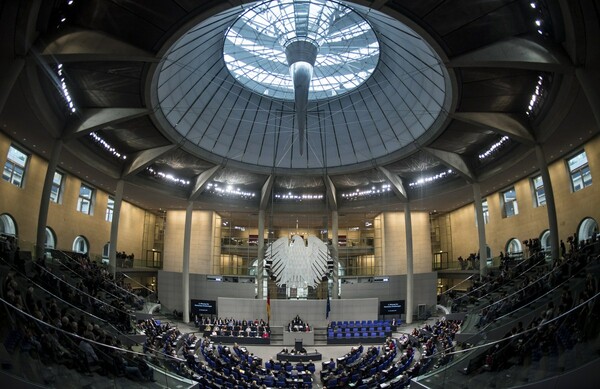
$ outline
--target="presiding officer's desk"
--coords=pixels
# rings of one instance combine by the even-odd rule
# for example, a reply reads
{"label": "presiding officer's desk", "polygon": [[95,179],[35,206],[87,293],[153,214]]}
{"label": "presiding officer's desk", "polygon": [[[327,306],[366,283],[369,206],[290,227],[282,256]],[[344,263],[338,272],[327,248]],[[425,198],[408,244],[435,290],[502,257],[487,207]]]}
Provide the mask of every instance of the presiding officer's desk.
{"label": "presiding officer's desk", "polygon": [[276,357],[278,361],[301,362],[318,361],[322,360],[322,354],[316,352],[312,352],[300,354],[296,354],[286,353],[279,352]]}
{"label": "presiding officer's desk", "polygon": [[303,344],[311,346],[315,344],[314,339],[314,331],[305,332],[289,331],[283,331],[283,345],[294,345],[297,340],[301,340]]}

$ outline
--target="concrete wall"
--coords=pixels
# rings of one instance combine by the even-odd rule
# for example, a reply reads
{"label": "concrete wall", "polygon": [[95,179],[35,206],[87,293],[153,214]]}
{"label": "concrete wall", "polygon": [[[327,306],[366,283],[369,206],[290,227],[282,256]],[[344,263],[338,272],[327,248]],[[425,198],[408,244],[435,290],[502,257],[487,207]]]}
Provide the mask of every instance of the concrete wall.
{"label": "concrete wall", "polygon": [[[501,190],[485,196],[488,202],[489,210],[489,223],[485,226],[487,243],[491,248],[493,256],[497,256],[501,250],[505,252],[506,243],[513,238],[523,241],[532,238],[539,238],[543,231],[548,229],[548,219],[546,206],[534,207],[534,196],[529,178],[512,183]],[[566,242],[566,238],[576,232],[580,222],[587,217],[591,217],[600,223],[600,137],[596,137],[584,146],[592,175],[592,185],[576,192],[572,192],[569,173],[564,159],[557,160],[549,166],[549,170],[554,191],[559,231],[559,238]],[[453,255],[466,257],[470,253],[478,251],[477,232],[475,225],[475,216],[473,204],[469,204],[450,213],[452,236]],[[500,199],[502,191],[514,186],[516,191],[519,214],[508,218],[503,218]]]}
{"label": "concrete wall", "polygon": [[[271,326],[286,326],[297,315],[312,326],[323,327],[331,320],[375,320],[378,316],[379,299],[375,298],[364,298],[362,299],[351,299],[331,300],[329,318],[326,318],[326,300],[283,300],[271,299]],[[218,311],[220,316],[247,319],[262,318],[267,320],[266,307],[266,300],[242,299],[219,297],[218,302]]]}
{"label": "concrete wall", "polygon": [[[384,267],[383,268],[383,274],[388,275],[406,274],[406,246],[405,217],[403,212],[386,212],[382,214],[383,254]],[[432,267],[431,235],[430,230],[429,215],[425,212],[411,212],[411,219],[413,239],[413,259],[414,273],[424,273],[431,272]]]}
{"label": "concrete wall", "polygon": [[[394,276],[387,276],[388,282],[367,282],[343,283],[341,287],[341,296],[343,299],[364,298],[377,298],[380,300],[406,300],[406,275],[396,275]],[[416,315],[418,305],[424,304],[430,307],[437,303],[436,289],[437,281],[437,272],[431,272],[425,273],[414,274],[413,285],[414,283],[414,311]],[[357,277],[356,281],[364,281],[367,279]]]}
{"label": "concrete wall", "polygon": [[[372,320],[378,317],[379,300],[406,300],[406,275],[388,276],[388,282],[369,282],[343,283],[341,290],[341,299],[332,299],[329,320]],[[255,295],[255,283],[247,283],[221,282],[209,280],[205,274],[190,274],[190,299],[218,300],[218,314],[224,317],[247,318],[266,318],[266,300],[257,300],[251,297]],[[326,300],[285,300],[271,299],[271,324],[276,325],[285,325],[297,314],[310,323],[317,325],[326,324]],[[158,294],[163,307],[169,310],[183,310],[181,272],[158,271]],[[414,274],[414,308],[423,303],[429,307],[436,305],[437,272]]]}
{"label": "concrete wall", "polygon": [[[226,297],[246,299],[255,295],[255,283],[243,283],[221,282],[208,280],[206,275],[202,274],[190,274],[190,280],[189,284],[190,292],[190,299],[218,300],[220,296]],[[172,272],[163,270],[158,272],[158,296],[163,306],[170,310],[176,309],[179,311],[183,311],[182,290],[182,275],[180,271]]]}
{"label": "concrete wall", "polygon": [[[191,242],[190,249],[190,273],[207,274],[214,274],[213,267],[215,213],[211,211],[202,211],[198,210],[192,212]],[[164,254],[164,263],[163,270],[173,272],[181,272],[183,261],[183,247],[185,220],[186,211],[173,210],[167,212],[165,233]]]}

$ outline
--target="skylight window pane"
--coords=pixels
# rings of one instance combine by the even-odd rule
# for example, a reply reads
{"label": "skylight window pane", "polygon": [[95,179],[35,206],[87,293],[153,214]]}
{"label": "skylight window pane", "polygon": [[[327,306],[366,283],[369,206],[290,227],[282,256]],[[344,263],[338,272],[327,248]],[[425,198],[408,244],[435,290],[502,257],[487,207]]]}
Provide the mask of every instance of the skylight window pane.
{"label": "skylight window pane", "polygon": [[[309,90],[309,100],[317,100],[344,93],[357,87],[368,79],[376,67],[379,60],[379,46],[377,38],[370,25],[356,12],[342,4],[335,2],[310,0],[299,3],[292,0],[275,0],[259,4],[243,13],[226,33],[224,52],[225,63],[234,78],[255,92],[287,100],[294,100],[293,82],[289,73],[285,51],[288,44],[299,40],[313,43],[320,48]],[[243,71],[242,68],[250,68],[252,71]],[[355,77],[360,72],[362,77]]]}

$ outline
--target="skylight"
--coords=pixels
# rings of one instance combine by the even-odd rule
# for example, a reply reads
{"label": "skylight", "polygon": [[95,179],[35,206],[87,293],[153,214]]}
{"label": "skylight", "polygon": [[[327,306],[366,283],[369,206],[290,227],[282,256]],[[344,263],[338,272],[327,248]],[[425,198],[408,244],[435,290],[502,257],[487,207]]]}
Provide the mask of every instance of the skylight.
{"label": "skylight", "polygon": [[379,60],[379,44],[376,36],[370,25],[360,14],[343,4],[331,1],[311,0],[300,2],[289,0],[270,0],[259,4],[243,12],[226,32],[223,54],[227,68],[237,81],[257,93],[284,100],[294,100],[294,85],[285,50],[291,44],[299,41],[308,42],[318,48],[309,90],[308,100],[323,99],[345,93],[357,87],[366,81],[374,71]]}

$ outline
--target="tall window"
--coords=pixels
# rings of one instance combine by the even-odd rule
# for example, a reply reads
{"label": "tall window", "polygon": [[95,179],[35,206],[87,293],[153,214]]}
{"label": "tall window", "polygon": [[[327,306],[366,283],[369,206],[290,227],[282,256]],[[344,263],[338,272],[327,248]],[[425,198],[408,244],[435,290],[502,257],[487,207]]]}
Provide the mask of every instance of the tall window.
{"label": "tall window", "polygon": [[28,159],[28,155],[23,152],[15,147],[11,145],[8,152],[7,159],[4,167],[3,174],[3,179],[19,187],[23,187],[23,180],[25,173],[26,166]]}
{"label": "tall window", "polygon": [[506,191],[502,192],[502,198],[504,210],[504,217],[510,217],[518,214],[518,206],[516,196],[516,192],[514,187]]}
{"label": "tall window", "polygon": [[542,205],[546,204],[546,201],[544,185],[541,175],[540,176],[534,177],[532,180],[532,185],[534,190],[535,198],[535,203],[536,207],[542,206]]}
{"label": "tall window", "polygon": [[114,210],[114,206],[115,202],[114,203],[114,198],[109,196],[108,198],[107,207],[106,211],[105,220],[109,222],[112,222]]}
{"label": "tall window", "polygon": [[54,175],[51,191],[50,198],[51,201],[55,203],[59,203],[61,201],[62,191],[63,180],[64,176],[63,174],[59,172],[55,172]]}
{"label": "tall window", "polygon": [[77,210],[83,213],[88,215],[92,213],[92,202],[94,193],[94,189],[84,184],[81,184],[78,200],[77,206]]}
{"label": "tall window", "polygon": [[573,192],[580,190],[592,184],[592,178],[590,169],[588,164],[588,160],[585,151],[584,151],[567,160],[567,162],[570,174]]}
{"label": "tall window", "polygon": [[482,200],[482,210],[484,222],[484,224],[488,224],[489,222],[489,208],[488,204],[487,199],[483,199],[485,200]]}

